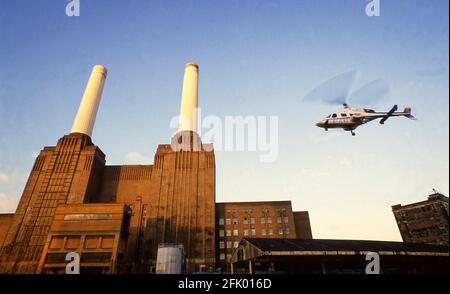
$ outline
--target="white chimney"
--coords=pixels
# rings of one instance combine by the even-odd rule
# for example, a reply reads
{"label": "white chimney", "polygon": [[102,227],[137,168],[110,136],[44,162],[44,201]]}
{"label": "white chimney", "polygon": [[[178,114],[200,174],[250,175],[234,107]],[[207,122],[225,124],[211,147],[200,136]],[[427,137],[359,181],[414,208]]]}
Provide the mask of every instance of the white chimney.
{"label": "white chimney", "polygon": [[95,65],[92,71],[89,79],[83,96],[76,116],[72,128],[71,133],[82,133],[92,137],[92,134],[95,121],[105,81],[107,74],[107,70],[104,66],[100,65]]}
{"label": "white chimney", "polygon": [[197,64],[189,63],[185,65],[185,70],[183,83],[181,101],[180,115],[179,126],[178,132],[185,131],[192,131],[196,132],[197,128],[197,118],[198,96],[198,72],[199,68]]}

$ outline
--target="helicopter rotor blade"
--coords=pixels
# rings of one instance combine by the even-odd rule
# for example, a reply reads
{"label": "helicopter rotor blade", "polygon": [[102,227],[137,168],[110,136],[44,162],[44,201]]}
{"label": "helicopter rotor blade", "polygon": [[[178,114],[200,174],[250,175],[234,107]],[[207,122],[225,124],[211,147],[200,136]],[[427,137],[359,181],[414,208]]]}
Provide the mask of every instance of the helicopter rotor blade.
{"label": "helicopter rotor blade", "polygon": [[338,75],[324,82],[315,88],[306,95],[303,100],[310,102],[312,101],[317,102],[317,101],[329,104],[338,104],[343,105],[347,104],[347,100],[349,93],[358,73],[355,69]]}
{"label": "helicopter rotor blade", "polygon": [[359,106],[364,106],[378,104],[382,104],[388,100],[390,90],[389,86],[385,80],[381,79],[376,79],[366,84],[361,88],[350,95],[349,99],[352,105]]}

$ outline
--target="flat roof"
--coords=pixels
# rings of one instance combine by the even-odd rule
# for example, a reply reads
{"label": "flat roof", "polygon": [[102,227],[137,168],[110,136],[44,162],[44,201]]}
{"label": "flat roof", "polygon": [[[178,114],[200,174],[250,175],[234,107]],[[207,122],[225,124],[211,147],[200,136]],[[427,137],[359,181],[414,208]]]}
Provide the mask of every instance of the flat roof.
{"label": "flat roof", "polygon": [[377,252],[381,251],[400,252],[430,252],[449,253],[449,247],[444,245],[435,245],[412,243],[385,241],[355,240],[314,239],[278,239],[256,238],[243,238],[262,251],[319,251],[372,251]]}

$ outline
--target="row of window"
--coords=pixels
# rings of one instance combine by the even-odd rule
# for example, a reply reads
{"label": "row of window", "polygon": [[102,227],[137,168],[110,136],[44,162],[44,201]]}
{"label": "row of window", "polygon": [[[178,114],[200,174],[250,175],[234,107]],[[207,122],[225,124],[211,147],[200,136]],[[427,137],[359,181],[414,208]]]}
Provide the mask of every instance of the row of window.
{"label": "row of window", "polygon": [[223,261],[223,259],[224,261],[226,257],[228,261],[229,260],[230,260],[232,256],[232,254],[230,253],[224,254],[226,253],[220,253],[219,258],[219,259]]}
{"label": "row of window", "polygon": [[[219,220],[219,224],[220,226],[233,224],[234,225],[238,225],[239,223],[239,219],[237,218],[232,218],[234,219],[229,218],[225,219],[221,218]],[[270,217],[264,218],[266,217],[262,217],[259,219],[261,224],[271,224],[272,222],[272,218]],[[284,217],[277,217],[276,219],[278,224],[284,223],[288,223],[290,219],[286,216]],[[242,223],[243,224],[255,224],[255,218],[251,217],[252,218],[243,218]]]}
{"label": "row of window", "polygon": [[[284,213],[288,210],[285,208],[277,208],[275,210],[278,215],[280,213]],[[261,208],[260,210],[262,214],[266,214],[270,213],[271,209],[267,208]],[[253,213],[254,209],[250,208],[251,209],[244,209],[241,211],[245,214],[249,214]],[[227,214],[235,214],[238,212],[237,209],[227,209]]]}
{"label": "row of window", "polygon": [[[239,246],[239,242],[237,241],[231,242],[233,241],[227,241],[226,244],[227,246],[226,247],[229,248],[237,248]],[[219,248],[221,249],[225,249],[225,241],[224,243],[224,241],[220,241],[219,244]]]}
{"label": "row of window", "polygon": [[[219,237],[225,237],[225,233],[227,237],[230,236],[239,236],[239,230],[235,229],[233,230],[219,230]],[[255,236],[257,233],[256,229],[244,229],[243,232],[243,236]],[[260,234],[263,236],[269,235],[273,235],[273,230],[271,229],[261,229]],[[286,235],[290,234],[290,229],[288,228],[279,228],[278,230],[278,234],[281,235],[287,234]]]}

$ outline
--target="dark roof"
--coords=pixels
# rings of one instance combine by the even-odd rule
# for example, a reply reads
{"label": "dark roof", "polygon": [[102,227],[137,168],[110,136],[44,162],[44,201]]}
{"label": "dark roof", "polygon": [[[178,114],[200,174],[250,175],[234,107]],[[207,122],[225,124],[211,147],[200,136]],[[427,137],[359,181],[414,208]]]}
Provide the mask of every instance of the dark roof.
{"label": "dark roof", "polygon": [[398,242],[382,241],[348,240],[311,239],[278,239],[256,238],[244,238],[249,242],[258,248],[263,251],[375,251],[390,251],[399,252],[403,251],[416,252],[432,252],[449,253],[449,247],[442,245],[434,245]]}

